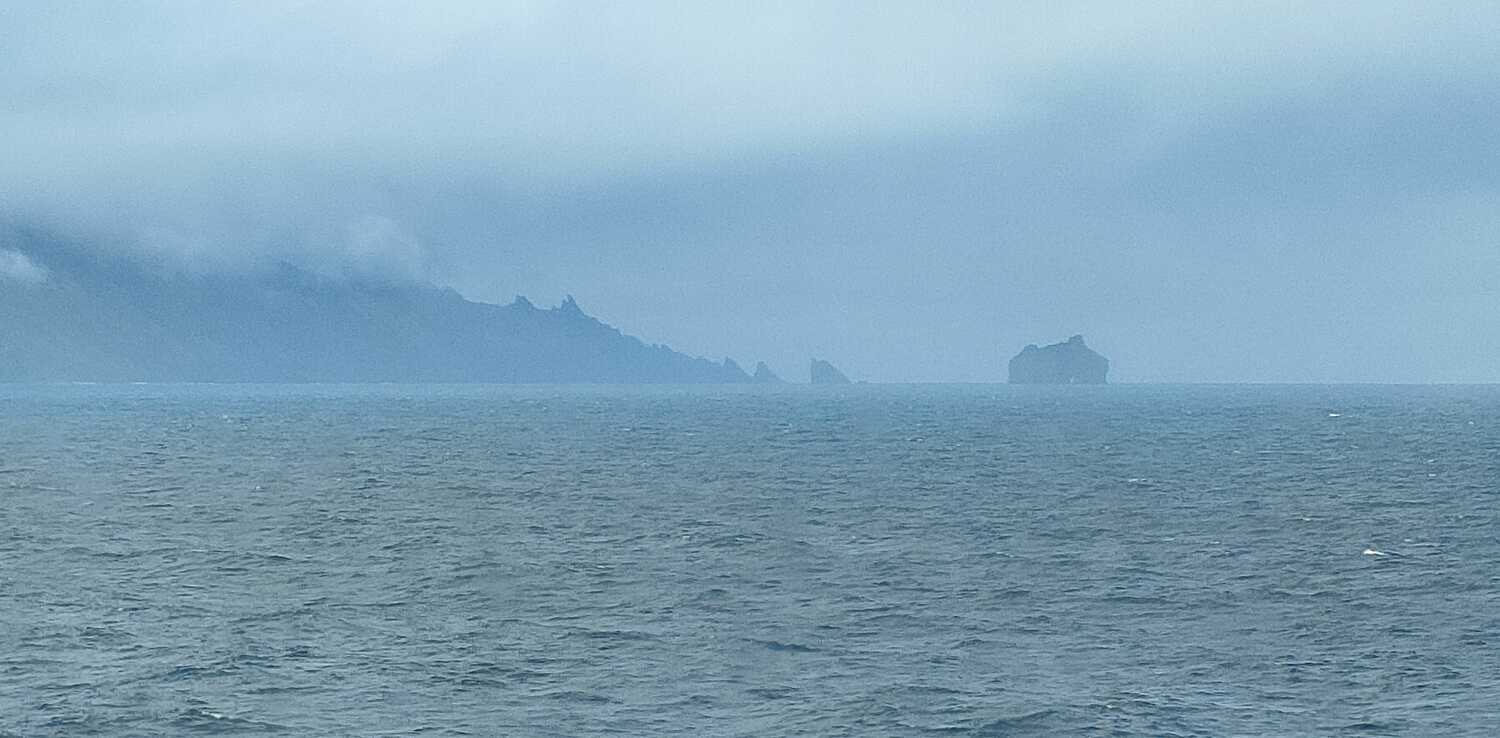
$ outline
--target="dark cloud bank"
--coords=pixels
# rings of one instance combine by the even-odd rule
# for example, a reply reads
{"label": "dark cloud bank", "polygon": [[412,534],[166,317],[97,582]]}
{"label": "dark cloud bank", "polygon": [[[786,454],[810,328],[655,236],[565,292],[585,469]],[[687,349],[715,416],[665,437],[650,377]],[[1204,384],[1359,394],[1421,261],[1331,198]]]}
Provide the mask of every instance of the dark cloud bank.
{"label": "dark cloud bank", "polygon": [[808,356],[827,356],[857,377],[879,380],[1003,381],[1005,360],[1023,345],[1085,333],[1124,381],[1500,381],[1500,208],[1500,54],[1489,4],[1366,4],[1332,11],[1271,2],[1233,10],[1190,3],[872,6],[868,4],[690,9],[633,4],[615,9],[542,3],[448,5],[442,13],[394,4],[261,4],[250,10],[174,3],[14,4],[0,11],[0,215],[10,227],[0,245],[0,288],[10,298],[60,277],[34,240],[84,245],[188,280],[274,274],[282,263],[340,284],[431,282],[477,300],[507,304],[519,292],[553,305],[570,292],[611,323],[694,354],[766,360],[784,376],[800,376]]}

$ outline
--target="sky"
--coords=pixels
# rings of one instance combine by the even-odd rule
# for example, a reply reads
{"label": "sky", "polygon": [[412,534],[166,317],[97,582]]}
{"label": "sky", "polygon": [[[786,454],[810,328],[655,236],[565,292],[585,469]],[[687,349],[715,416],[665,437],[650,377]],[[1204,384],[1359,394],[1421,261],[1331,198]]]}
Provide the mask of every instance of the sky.
{"label": "sky", "polygon": [[[431,282],[492,303],[523,294],[545,306],[573,294],[585,310],[632,334],[694,354],[766,362],[785,377],[805,380],[809,357],[828,358],[856,380],[1004,382],[1006,360],[1025,345],[1081,335],[1113,361],[1113,382],[1500,382],[1500,33],[1500,6],[1492,2],[663,3],[439,2],[0,2],[0,219],[197,270],[243,270],[285,260],[327,273]],[[46,270],[0,244],[0,277],[40,281]]]}

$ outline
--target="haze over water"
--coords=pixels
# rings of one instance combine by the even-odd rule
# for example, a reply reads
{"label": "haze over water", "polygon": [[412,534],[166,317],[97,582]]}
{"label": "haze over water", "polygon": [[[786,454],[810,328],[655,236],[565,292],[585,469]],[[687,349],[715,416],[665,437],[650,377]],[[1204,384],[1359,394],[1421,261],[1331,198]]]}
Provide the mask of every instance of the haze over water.
{"label": "haze over water", "polygon": [[1500,683],[1496,480],[1500,478],[1500,387],[1105,386],[597,387],[0,385],[0,735],[593,735],[1491,735]]}
{"label": "haze over water", "polygon": [[[120,3],[9,2],[0,15],[0,290],[74,290],[66,315],[128,315],[98,290],[80,289],[32,241],[76,244],[101,260],[135,257],[164,281],[277,273],[285,265],[335,280],[440,285],[475,301],[507,305],[518,293],[548,307],[573,294],[590,313],[649,343],[801,377],[810,356],[829,360],[853,378],[881,382],[992,382],[1021,347],[1084,333],[1126,382],[1500,383],[1500,251],[1500,33],[1495,2],[1051,2],[571,3],[554,0],[444,0],[428,3],[273,0],[191,4],[138,0]],[[144,340],[224,338],[245,333],[151,323]],[[239,313],[261,331],[294,334],[321,324],[319,313],[277,323]],[[109,335],[70,347],[83,367],[113,340],[139,346],[141,338]],[[238,380],[145,371],[124,380]],[[271,381],[340,381],[290,370]],[[265,357],[265,345],[230,342],[245,357]],[[453,377],[377,377],[367,380],[454,381]],[[19,311],[0,302],[0,329]],[[54,379],[117,380],[72,372]]]}

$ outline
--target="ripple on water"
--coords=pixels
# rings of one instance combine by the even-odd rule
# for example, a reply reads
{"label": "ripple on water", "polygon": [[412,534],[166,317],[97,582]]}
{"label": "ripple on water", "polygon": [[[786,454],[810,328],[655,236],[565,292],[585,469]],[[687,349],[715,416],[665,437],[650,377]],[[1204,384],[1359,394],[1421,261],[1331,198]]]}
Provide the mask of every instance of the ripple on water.
{"label": "ripple on water", "polygon": [[1111,387],[1099,392],[1063,388],[866,386],[832,394],[803,388],[181,387],[132,390],[104,386],[7,391],[8,407],[34,420],[0,425],[0,735],[595,735],[1117,735],[1492,735],[1500,672],[1495,609],[1500,425],[1469,422],[1500,414],[1500,388]]}

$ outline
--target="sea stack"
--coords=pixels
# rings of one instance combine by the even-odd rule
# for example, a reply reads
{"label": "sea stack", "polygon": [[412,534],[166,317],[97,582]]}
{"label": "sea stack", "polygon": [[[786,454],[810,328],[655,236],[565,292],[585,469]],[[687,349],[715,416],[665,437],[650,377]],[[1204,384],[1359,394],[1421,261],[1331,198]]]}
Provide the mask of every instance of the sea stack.
{"label": "sea stack", "polygon": [[763,362],[758,362],[753,373],[751,381],[755,383],[764,384],[780,384],[784,381],[777,375]]}
{"label": "sea stack", "polygon": [[827,361],[814,358],[811,362],[810,369],[811,384],[851,384],[849,378]]}
{"label": "sea stack", "polygon": [[1106,384],[1109,367],[1108,359],[1087,347],[1081,335],[1074,335],[1066,342],[1040,347],[1034,344],[1027,346],[1009,362],[1009,382],[1016,384]]}

